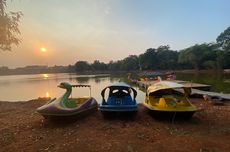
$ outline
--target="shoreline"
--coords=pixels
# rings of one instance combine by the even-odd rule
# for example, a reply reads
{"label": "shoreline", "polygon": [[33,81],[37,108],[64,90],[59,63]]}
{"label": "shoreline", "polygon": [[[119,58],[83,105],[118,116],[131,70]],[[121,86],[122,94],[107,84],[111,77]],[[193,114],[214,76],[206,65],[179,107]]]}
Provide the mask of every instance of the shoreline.
{"label": "shoreline", "polygon": [[230,148],[229,142],[230,138],[230,106],[203,105],[202,99],[192,99],[190,100],[198,106],[202,107],[205,109],[195,113],[191,120],[185,121],[160,121],[153,118],[145,108],[140,104],[136,117],[132,119],[124,119],[120,117],[113,119],[105,119],[98,110],[93,113],[70,122],[64,120],[56,123],[45,119],[34,110],[46,103],[39,100],[32,100],[25,102],[8,102],[6,101],[0,102],[0,146],[2,151],[73,151],[77,149],[81,151],[152,151],[183,151],[187,152],[194,151],[228,151]]}
{"label": "shoreline", "polygon": [[[115,71],[117,72],[111,71],[86,71],[84,72],[45,72],[25,73],[16,73],[4,74],[0,73],[0,76],[6,76],[23,75],[29,75],[42,74],[46,73],[47,74],[74,74],[83,75],[106,74],[114,74],[131,73],[137,73],[141,71]],[[217,72],[223,74],[228,74],[230,73],[230,69],[225,69],[221,70],[213,69],[206,70],[204,69],[197,71],[193,69],[178,70],[174,70],[168,69],[170,70],[152,70],[155,71],[162,71],[166,72],[169,71],[173,71],[177,73],[189,73],[187,74],[195,73],[193,74],[200,73],[215,73]],[[150,70],[144,70],[147,71],[152,71]]]}

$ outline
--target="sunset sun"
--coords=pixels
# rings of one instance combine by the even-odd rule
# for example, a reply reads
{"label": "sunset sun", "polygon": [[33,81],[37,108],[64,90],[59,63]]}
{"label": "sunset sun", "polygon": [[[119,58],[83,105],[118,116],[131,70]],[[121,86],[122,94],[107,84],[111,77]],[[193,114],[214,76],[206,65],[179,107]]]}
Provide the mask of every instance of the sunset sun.
{"label": "sunset sun", "polygon": [[41,52],[47,52],[47,49],[43,47],[39,50],[41,50]]}

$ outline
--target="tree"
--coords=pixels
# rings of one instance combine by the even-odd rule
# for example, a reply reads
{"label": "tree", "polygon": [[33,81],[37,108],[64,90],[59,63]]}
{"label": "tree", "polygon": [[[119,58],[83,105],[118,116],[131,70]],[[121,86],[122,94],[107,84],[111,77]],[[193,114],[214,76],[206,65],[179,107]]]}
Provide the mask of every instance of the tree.
{"label": "tree", "polygon": [[105,63],[98,61],[100,60],[96,60],[92,63],[94,64],[91,64],[92,70],[99,71],[103,71],[107,70],[107,65]]}
{"label": "tree", "polygon": [[230,27],[227,28],[227,29],[218,36],[216,40],[219,45],[225,50],[229,50],[230,52]]}
{"label": "tree", "polygon": [[158,60],[157,67],[160,69],[174,69],[178,66],[177,65],[178,52],[174,51],[168,49],[170,49],[169,45],[165,45],[167,46],[161,46],[157,48],[157,53],[156,55]]}
{"label": "tree", "polygon": [[[212,45],[204,43],[202,44],[197,44],[186,49],[180,51],[178,61],[180,63],[190,63],[192,64],[194,69],[198,71],[199,70],[203,67],[202,66],[208,65],[207,64],[207,63],[204,65],[202,64],[209,59],[208,55],[209,56],[211,51],[213,51],[212,46]],[[208,63],[209,65],[211,64],[209,63]]]}
{"label": "tree", "polygon": [[135,55],[131,55],[129,56],[124,59],[123,58],[123,63],[122,70],[128,71],[131,70],[138,70],[139,68],[139,60],[137,56]]}
{"label": "tree", "polygon": [[20,33],[20,31],[18,27],[19,25],[20,19],[22,15],[22,12],[11,12],[7,13],[5,12],[6,4],[6,0],[0,0],[0,49],[4,51],[7,50],[11,50],[13,44],[17,45],[20,43],[20,39],[17,37]]}
{"label": "tree", "polygon": [[117,61],[113,62],[115,61],[110,61],[108,65],[108,69],[111,71],[119,71],[123,70],[122,66],[123,68],[123,60],[119,60]]}
{"label": "tree", "polygon": [[86,61],[78,61],[77,63],[76,61],[75,68],[76,72],[82,72],[90,70],[90,66],[88,62]]}
{"label": "tree", "polygon": [[150,49],[147,49],[145,53],[140,55],[139,56],[140,65],[143,70],[156,70],[157,68],[157,62],[158,62],[156,54],[156,49],[152,48],[148,48]]}

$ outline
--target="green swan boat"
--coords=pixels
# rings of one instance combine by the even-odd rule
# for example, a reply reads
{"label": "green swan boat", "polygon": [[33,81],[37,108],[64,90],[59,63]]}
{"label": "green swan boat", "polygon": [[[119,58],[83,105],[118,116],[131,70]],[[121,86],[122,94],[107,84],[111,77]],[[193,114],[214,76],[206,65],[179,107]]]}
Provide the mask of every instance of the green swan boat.
{"label": "green swan boat", "polygon": [[[37,109],[37,112],[46,118],[53,117],[66,117],[79,115],[81,113],[86,112],[90,110],[96,110],[98,105],[96,100],[92,97],[91,96],[91,86],[89,85],[72,85],[66,82],[62,82],[58,87],[65,89],[66,89],[66,93],[65,91],[64,95],[57,99],[55,98],[50,101]],[[89,87],[90,89],[90,97],[84,97],[74,98],[70,98],[70,96],[72,92],[72,88],[74,88],[75,87]]]}

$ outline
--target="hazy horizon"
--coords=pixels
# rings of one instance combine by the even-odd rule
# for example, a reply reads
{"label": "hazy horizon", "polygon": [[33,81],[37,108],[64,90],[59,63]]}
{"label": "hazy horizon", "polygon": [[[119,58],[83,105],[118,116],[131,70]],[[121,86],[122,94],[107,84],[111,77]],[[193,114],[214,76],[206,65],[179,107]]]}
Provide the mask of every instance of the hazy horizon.
{"label": "hazy horizon", "polygon": [[[228,8],[230,1],[226,0],[196,0],[192,1],[176,0],[172,1],[160,0],[146,0],[142,1],[134,0],[73,0],[66,1],[56,0],[15,0],[13,1],[7,1],[7,11],[22,11],[24,15],[19,26],[21,33],[21,44],[17,47],[13,47],[12,52],[4,51],[0,51],[0,66],[7,66],[11,68],[27,66],[28,65],[49,65],[47,66],[73,64],[79,60],[84,60],[91,62],[98,60],[107,63],[111,60],[117,60],[122,59],[130,55],[139,55],[149,48],[156,48],[161,45],[170,45],[172,50],[180,50],[196,44],[214,42],[217,36],[227,28],[230,24],[230,20],[228,20],[230,12]],[[43,47],[47,49],[46,53],[39,51]]]}

